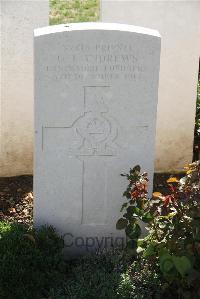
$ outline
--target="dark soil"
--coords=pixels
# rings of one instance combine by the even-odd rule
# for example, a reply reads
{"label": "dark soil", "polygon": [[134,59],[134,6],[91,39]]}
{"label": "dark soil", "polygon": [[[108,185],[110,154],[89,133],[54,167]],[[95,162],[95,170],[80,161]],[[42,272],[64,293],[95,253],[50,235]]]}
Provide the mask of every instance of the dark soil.
{"label": "dark soil", "polygon": [[22,176],[13,177],[5,178],[0,178],[0,220],[5,220],[11,222],[15,221],[23,223],[30,225],[32,224],[33,200],[33,177],[31,176],[26,175]]}
{"label": "dark soil", "polygon": [[[33,217],[33,177],[29,175],[25,175],[23,176],[12,177],[6,178],[0,178],[0,220],[3,220],[11,222],[16,221],[22,223],[29,224],[27,225],[32,225]],[[166,180],[171,176],[165,173],[158,174],[157,172],[154,176],[154,191],[160,192],[165,195],[168,191]],[[180,175],[174,175],[178,178],[181,178],[184,174]]]}

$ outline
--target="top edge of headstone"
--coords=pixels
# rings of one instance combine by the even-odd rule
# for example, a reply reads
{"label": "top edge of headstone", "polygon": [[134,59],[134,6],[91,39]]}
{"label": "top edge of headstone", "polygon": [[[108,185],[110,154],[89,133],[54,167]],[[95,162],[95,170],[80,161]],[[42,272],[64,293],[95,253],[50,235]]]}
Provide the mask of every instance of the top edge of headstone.
{"label": "top edge of headstone", "polygon": [[86,30],[84,31],[95,30],[116,31],[117,31],[138,33],[151,36],[160,37],[159,31],[151,29],[132,25],[115,23],[92,22],[86,22],[84,23],[77,23],[61,24],[57,25],[38,28],[34,30],[34,35],[35,37],[47,35],[55,33]]}

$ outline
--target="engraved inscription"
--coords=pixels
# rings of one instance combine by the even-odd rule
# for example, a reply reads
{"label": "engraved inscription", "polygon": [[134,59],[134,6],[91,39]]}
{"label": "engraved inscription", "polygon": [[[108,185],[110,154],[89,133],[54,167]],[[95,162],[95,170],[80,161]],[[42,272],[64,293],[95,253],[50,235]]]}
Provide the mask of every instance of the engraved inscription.
{"label": "engraved inscription", "polygon": [[[143,62],[143,59],[138,59],[138,56],[143,57],[142,48],[139,54],[137,49],[131,44],[115,43],[117,44],[93,44],[87,45],[83,44],[71,45],[63,45],[62,51],[53,60],[57,63],[47,65],[45,71],[46,75],[49,79],[58,80],[74,81],[75,80],[85,80],[86,78],[90,80],[117,80],[119,79],[127,81],[138,81],[145,73],[147,69]],[[147,55],[150,60],[153,54],[150,49],[149,52],[145,52],[146,57]]]}

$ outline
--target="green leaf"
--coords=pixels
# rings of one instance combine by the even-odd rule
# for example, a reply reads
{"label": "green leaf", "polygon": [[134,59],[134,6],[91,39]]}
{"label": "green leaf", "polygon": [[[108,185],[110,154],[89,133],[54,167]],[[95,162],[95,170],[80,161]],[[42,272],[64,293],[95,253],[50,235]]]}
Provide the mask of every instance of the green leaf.
{"label": "green leaf", "polygon": [[137,207],[135,207],[134,212],[135,214],[139,216],[143,216],[143,212],[144,214],[143,210]]}
{"label": "green leaf", "polygon": [[170,254],[167,253],[160,256],[160,268],[163,273],[167,273],[171,271],[173,269],[174,265],[172,257]]}
{"label": "green leaf", "polygon": [[135,224],[135,229],[134,229],[136,237],[139,238],[140,234],[141,236],[142,231],[139,225],[140,224]]}
{"label": "green leaf", "polygon": [[141,229],[139,225],[137,224],[131,225],[129,224],[125,230],[125,231],[127,235],[130,239],[138,239],[141,234]]}
{"label": "green leaf", "polygon": [[192,268],[192,265],[189,259],[185,256],[178,257],[174,256],[173,257],[173,261],[175,266],[177,270],[183,278],[186,274],[188,274]]}
{"label": "green leaf", "polygon": [[143,212],[142,210],[135,206],[129,206],[127,209],[127,213],[130,215],[134,215],[134,214],[138,216],[142,216]]}
{"label": "green leaf", "polygon": [[132,169],[130,169],[130,173],[139,172],[141,171],[141,167],[138,165],[137,165]]}
{"label": "green leaf", "polygon": [[155,246],[153,244],[149,244],[147,248],[146,249],[143,254],[146,259],[147,257],[155,255]]}
{"label": "green leaf", "polygon": [[142,218],[142,221],[146,223],[148,223],[152,221],[153,219],[152,215],[148,212],[144,213],[144,214]]}
{"label": "green leaf", "polygon": [[131,196],[130,192],[126,190],[123,194],[123,196],[129,199],[131,198]]}
{"label": "green leaf", "polygon": [[127,208],[127,212],[129,215],[133,215],[135,208],[134,206],[130,206]]}
{"label": "green leaf", "polygon": [[121,218],[117,221],[116,225],[116,229],[120,230],[125,229],[128,223],[128,222],[125,218]]}
{"label": "green leaf", "polygon": [[125,214],[125,218],[127,218],[129,222],[129,223],[133,223],[134,221],[134,216],[133,216],[130,214]]}
{"label": "green leaf", "polygon": [[124,203],[121,208],[120,212],[122,212],[123,211],[126,206],[127,208],[128,203]]}
{"label": "green leaf", "polygon": [[164,247],[161,247],[159,251],[159,257],[161,261],[163,257],[163,256],[169,254],[168,250]]}
{"label": "green leaf", "polygon": [[133,235],[134,225],[129,224],[126,228],[125,230],[126,234],[130,239],[134,239],[134,233]]}

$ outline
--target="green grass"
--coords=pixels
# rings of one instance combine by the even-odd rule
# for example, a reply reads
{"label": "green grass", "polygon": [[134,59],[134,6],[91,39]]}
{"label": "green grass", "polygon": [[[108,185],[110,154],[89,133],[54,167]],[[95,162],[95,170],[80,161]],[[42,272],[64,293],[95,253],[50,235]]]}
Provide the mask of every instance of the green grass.
{"label": "green grass", "polygon": [[53,228],[49,227],[44,227],[37,231],[33,230],[26,226],[14,223],[0,222],[0,299],[39,299],[47,297],[50,288],[58,288],[62,286],[65,275],[66,266],[63,260],[62,253],[62,249],[64,244],[62,239],[58,236],[56,234]]}
{"label": "green grass", "polygon": [[99,19],[99,0],[50,0],[50,25],[60,24],[62,23],[85,22],[89,22],[98,21]]}
{"label": "green grass", "polygon": [[43,227],[37,231],[24,225],[13,223],[0,222],[0,299],[151,299],[160,293],[161,280],[157,269],[155,269],[149,264],[142,262],[133,261],[131,257],[127,256],[122,252],[118,250],[105,251],[105,252],[90,256],[86,256],[72,261],[63,261],[62,251],[64,244],[64,240],[58,236],[52,227]]}

